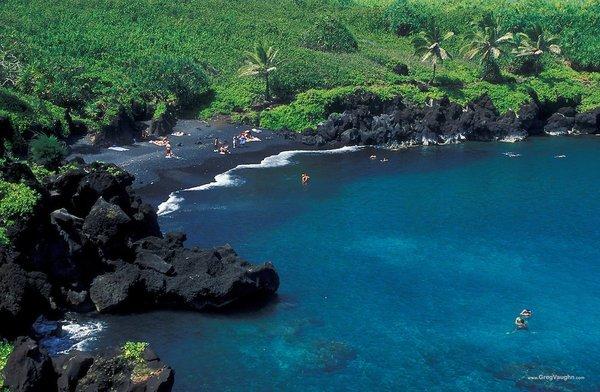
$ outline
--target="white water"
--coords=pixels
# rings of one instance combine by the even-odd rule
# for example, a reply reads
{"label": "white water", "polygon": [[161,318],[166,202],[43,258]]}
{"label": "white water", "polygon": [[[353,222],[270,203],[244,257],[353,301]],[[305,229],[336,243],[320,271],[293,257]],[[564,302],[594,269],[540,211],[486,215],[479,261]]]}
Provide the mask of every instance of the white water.
{"label": "white water", "polygon": [[46,327],[45,321],[39,322],[36,331],[43,336],[41,340],[41,345],[52,354],[58,354],[67,353],[72,350],[77,350],[84,351],[88,349],[90,343],[97,339],[98,333],[104,329],[105,323],[101,321],[90,320],[82,321],[64,320],[58,323],[60,326],[60,332],[57,334],[50,333],[52,326],[57,322],[50,322]]}
{"label": "white water", "polygon": [[200,191],[208,190],[218,187],[229,187],[242,185],[244,181],[241,177],[237,177],[233,173],[242,169],[258,169],[280,167],[292,164],[291,158],[296,155],[301,154],[336,154],[356,151],[363,147],[357,146],[346,146],[341,148],[329,150],[300,150],[284,151],[278,154],[266,157],[260,163],[252,164],[241,164],[223,173],[216,175],[213,182],[189,188],[171,193],[168,199],[159,205],[156,214],[160,216],[169,214],[178,210],[181,203],[185,199],[181,196],[181,192]]}

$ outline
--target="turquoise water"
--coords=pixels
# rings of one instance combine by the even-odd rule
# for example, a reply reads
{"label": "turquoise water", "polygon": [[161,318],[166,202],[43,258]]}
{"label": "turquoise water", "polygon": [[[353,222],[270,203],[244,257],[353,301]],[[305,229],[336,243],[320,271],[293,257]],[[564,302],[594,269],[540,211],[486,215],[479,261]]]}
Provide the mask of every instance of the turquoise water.
{"label": "turquoise water", "polygon": [[[240,186],[187,193],[179,211],[160,218],[163,229],[188,231],[188,245],[210,246],[230,242],[242,257],[255,262],[270,260],[276,265],[282,281],[278,298],[262,309],[232,315],[159,312],[144,315],[106,317],[106,329],[97,337],[99,345],[131,339],[148,340],[164,360],[176,369],[176,391],[321,391],[325,390],[374,391],[422,390],[435,391],[596,391],[600,389],[600,140],[596,137],[538,139],[514,145],[498,143],[418,148],[397,152],[375,151],[379,158],[389,157],[388,163],[368,159],[374,149],[339,155],[298,155],[288,167],[236,171],[245,182]],[[513,332],[514,318],[524,308],[534,309],[528,331]],[[308,187],[299,185],[299,172],[306,171],[313,177]],[[529,376],[574,376],[569,380],[533,380]]]}

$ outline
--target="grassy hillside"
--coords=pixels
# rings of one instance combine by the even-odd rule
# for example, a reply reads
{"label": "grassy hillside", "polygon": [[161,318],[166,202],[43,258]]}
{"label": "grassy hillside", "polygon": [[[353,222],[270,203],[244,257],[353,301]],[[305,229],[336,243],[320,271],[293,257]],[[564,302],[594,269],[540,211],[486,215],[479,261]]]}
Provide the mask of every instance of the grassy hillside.
{"label": "grassy hillside", "polygon": [[[32,0],[27,2],[4,0],[0,5],[0,19],[5,25],[0,36],[0,44],[16,56],[23,66],[15,89],[19,97],[29,96],[48,101],[51,108],[68,108],[94,131],[109,122],[121,106],[130,110],[133,102],[144,103],[151,111],[161,103],[176,106],[190,115],[209,117],[216,114],[238,114],[275,128],[285,127],[298,130],[313,126],[324,117],[326,102],[361,85],[381,94],[405,93],[411,100],[447,94],[461,103],[488,91],[502,111],[513,108],[529,98],[529,90],[535,90],[541,99],[552,100],[561,95],[579,102],[582,109],[600,106],[599,73],[582,71],[600,67],[600,3],[594,0],[499,0],[495,1],[447,0],[279,0],[246,0],[234,2],[222,0],[188,0],[177,2],[161,0],[110,0],[101,2],[89,0]],[[502,63],[507,83],[492,84],[479,80],[479,64],[466,61],[458,54],[469,28],[469,22],[475,21],[488,11],[496,11],[508,26],[515,28],[538,22],[560,36],[566,59],[545,58],[545,71],[537,77],[513,75],[507,72],[511,58]],[[409,27],[413,33],[426,26],[433,16],[443,28],[456,30],[457,36],[448,49],[456,56],[439,68],[439,84],[425,94],[414,87],[414,82],[428,80],[431,70],[414,56],[410,36],[399,37],[396,32],[399,26]],[[273,75],[273,90],[281,106],[262,112],[256,106],[264,89],[258,79],[239,77],[237,71],[243,63],[244,51],[251,49],[256,42],[265,42],[278,48],[280,63]],[[324,17],[332,18],[351,33],[357,46],[334,42],[329,46],[306,41],[328,39],[328,35],[310,31]],[[401,77],[392,71],[399,62],[408,65],[409,75]],[[332,51],[314,50],[320,46],[350,49]],[[0,100],[0,111],[8,111]],[[12,110],[12,119],[20,116]]]}

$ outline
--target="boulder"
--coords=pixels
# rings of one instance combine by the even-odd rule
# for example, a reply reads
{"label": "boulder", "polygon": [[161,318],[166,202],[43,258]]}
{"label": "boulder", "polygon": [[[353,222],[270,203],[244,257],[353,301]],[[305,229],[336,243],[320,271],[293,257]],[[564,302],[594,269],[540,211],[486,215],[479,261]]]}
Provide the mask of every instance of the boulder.
{"label": "boulder", "polygon": [[14,348],[8,359],[4,369],[5,385],[13,392],[49,392],[56,391],[56,378],[50,357],[42,350],[35,341],[27,337],[18,337],[14,344]]}
{"label": "boulder", "polygon": [[48,282],[45,274],[37,272],[27,272],[18,265],[11,263],[0,265],[0,291],[2,294],[0,297],[0,320],[11,321],[9,322],[0,322],[0,335],[9,336],[14,336],[20,333],[26,332],[39,315],[50,310],[52,306],[51,291],[51,286]]}
{"label": "boulder", "polygon": [[596,134],[600,133],[600,107],[599,109],[577,114],[575,117],[573,131],[578,134]]}
{"label": "boulder", "polygon": [[133,182],[134,178],[129,174],[123,171],[115,165],[107,165],[101,166],[94,164],[89,167],[90,172],[81,177],[77,187],[71,195],[73,210],[78,216],[85,216],[90,210],[99,197],[116,204],[125,209],[130,205],[130,196],[127,189]]}
{"label": "boulder", "polygon": [[140,281],[140,270],[134,266],[129,264],[125,264],[115,271],[98,276],[92,283],[90,289],[90,297],[98,312],[115,312],[124,310],[135,306],[135,299],[141,299],[142,285]]}
{"label": "boulder", "polygon": [[142,251],[138,253],[134,263],[143,269],[150,269],[159,272],[159,273],[169,275],[173,273],[174,269],[173,265],[166,262],[161,258],[153,253],[146,251]]}
{"label": "boulder", "polygon": [[53,364],[55,372],[57,375],[57,390],[60,392],[74,392],[80,379],[84,377],[94,361],[92,354],[76,351],[75,352],[57,357],[53,359]]}
{"label": "boulder", "polygon": [[82,232],[85,237],[95,245],[98,246],[102,256],[107,258],[116,257],[122,257],[126,252],[126,248],[129,232],[131,220],[127,214],[116,204],[106,202],[103,197],[100,197],[93,206],[90,212],[85,219],[82,228]]}
{"label": "boulder", "polygon": [[533,135],[538,135],[543,133],[544,122],[542,118],[542,114],[539,106],[535,99],[528,103],[521,106],[518,112],[518,117],[522,124],[523,128],[528,134]]}
{"label": "boulder", "polygon": [[551,115],[548,119],[544,127],[544,131],[546,134],[554,136],[559,135],[564,135],[572,133],[575,122],[575,118],[566,116],[563,114],[558,112]]}

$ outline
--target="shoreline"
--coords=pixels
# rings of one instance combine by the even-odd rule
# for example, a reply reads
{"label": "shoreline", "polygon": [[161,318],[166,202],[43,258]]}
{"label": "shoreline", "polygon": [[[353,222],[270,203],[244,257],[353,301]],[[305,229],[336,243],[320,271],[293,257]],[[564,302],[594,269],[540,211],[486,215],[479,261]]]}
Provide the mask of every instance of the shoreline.
{"label": "shoreline", "polygon": [[155,206],[165,201],[172,192],[196,186],[213,181],[216,176],[240,165],[257,163],[265,158],[285,151],[303,149],[318,149],[307,146],[296,140],[287,139],[284,134],[259,128],[253,134],[262,140],[258,142],[247,143],[243,148],[230,149],[231,154],[221,155],[213,151],[214,138],[230,143],[232,137],[247,129],[257,129],[246,125],[215,121],[210,123],[198,120],[180,120],[173,130],[190,134],[182,137],[169,136],[176,159],[165,159],[163,148],[152,144],[146,141],[120,147],[126,148],[126,151],[117,151],[106,148],[97,148],[79,144],[75,144],[70,158],[81,157],[87,162],[100,161],[116,164],[134,175],[136,179],[132,186],[141,197]]}

